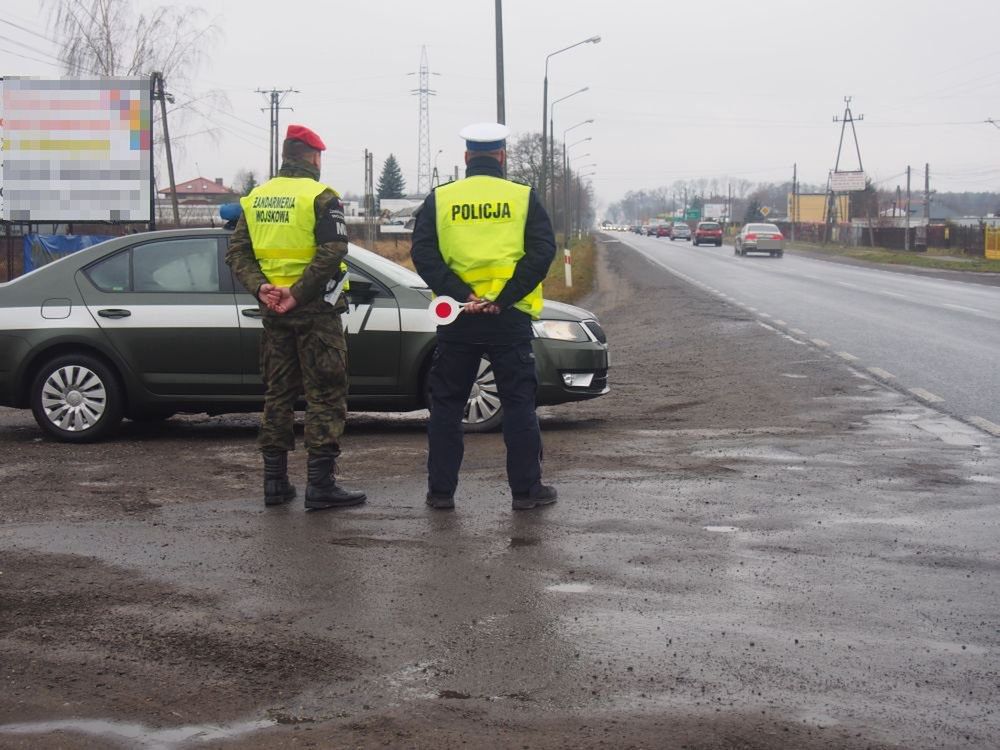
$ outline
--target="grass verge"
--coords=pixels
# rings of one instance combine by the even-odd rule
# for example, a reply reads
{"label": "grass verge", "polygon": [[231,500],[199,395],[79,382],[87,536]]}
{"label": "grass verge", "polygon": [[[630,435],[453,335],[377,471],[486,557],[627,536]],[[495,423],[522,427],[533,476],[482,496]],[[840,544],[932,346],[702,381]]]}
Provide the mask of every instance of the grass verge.
{"label": "grass verge", "polygon": [[968,256],[958,250],[935,248],[931,248],[925,253],[898,251],[883,248],[851,247],[801,242],[787,245],[790,250],[800,249],[806,251],[852,258],[869,262],[937,269],[982,272],[1000,272],[1000,260],[994,260]]}
{"label": "grass verge", "polygon": [[595,269],[595,239],[591,234],[581,239],[573,241],[570,246],[572,261],[572,288],[565,285],[565,266],[562,248],[558,249],[556,257],[543,284],[544,296],[548,299],[569,303],[575,303],[587,296],[593,290]]}

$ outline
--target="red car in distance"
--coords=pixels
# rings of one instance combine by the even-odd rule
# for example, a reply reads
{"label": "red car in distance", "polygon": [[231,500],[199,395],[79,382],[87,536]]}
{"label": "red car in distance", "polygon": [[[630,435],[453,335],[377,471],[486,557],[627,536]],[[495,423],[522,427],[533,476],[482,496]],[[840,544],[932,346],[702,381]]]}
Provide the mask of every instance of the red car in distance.
{"label": "red car in distance", "polygon": [[721,248],[723,241],[723,232],[721,224],[717,222],[706,221],[704,222],[699,222],[692,237],[692,244],[696,246],[702,244],[714,244]]}

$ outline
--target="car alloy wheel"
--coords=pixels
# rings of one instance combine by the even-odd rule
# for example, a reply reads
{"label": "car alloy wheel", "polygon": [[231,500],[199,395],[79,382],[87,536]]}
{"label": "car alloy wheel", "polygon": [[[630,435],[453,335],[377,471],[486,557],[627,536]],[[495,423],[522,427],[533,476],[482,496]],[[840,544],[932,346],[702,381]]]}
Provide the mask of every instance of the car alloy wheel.
{"label": "car alloy wheel", "polygon": [[32,411],[40,427],[52,437],[65,442],[85,442],[97,440],[104,436],[120,422],[122,417],[122,403],[119,386],[111,370],[96,358],[82,354],[62,356],[50,361],[41,369],[33,382],[31,394]]}
{"label": "car alloy wheel", "polygon": [[502,409],[494,371],[489,360],[484,357],[481,361],[465,410],[463,424],[466,432],[489,432],[498,428],[502,423]]}

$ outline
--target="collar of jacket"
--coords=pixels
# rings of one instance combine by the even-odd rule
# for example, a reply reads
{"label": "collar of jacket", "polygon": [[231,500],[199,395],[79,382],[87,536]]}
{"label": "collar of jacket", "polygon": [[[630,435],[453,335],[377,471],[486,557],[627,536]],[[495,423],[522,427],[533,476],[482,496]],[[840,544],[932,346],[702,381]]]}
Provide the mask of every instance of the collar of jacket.
{"label": "collar of jacket", "polygon": [[296,159],[289,159],[287,158],[282,161],[278,176],[285,177],[300,178],[305,177],[318,181],[320,176],[320,170],[307,161]]}
{"label": "collar of jacket", "polygon": [[504,177],[500,164],[496,159],[486,156],[479,156],[471,158],[467,164],[466,173],[466,177],[486,175],[500,178]]}

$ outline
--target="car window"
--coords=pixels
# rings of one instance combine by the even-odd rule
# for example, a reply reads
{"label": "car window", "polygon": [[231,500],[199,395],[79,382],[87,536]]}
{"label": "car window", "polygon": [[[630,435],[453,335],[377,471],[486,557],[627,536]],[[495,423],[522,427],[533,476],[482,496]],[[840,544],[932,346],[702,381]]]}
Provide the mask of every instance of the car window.
{"label": "car window", "polygon": [[708,222],[704,222],[698,225],[698,229],[707,229],[712,230],[720,228],[720,226],[718,223]]}
{"label": "car window", "polygon": [[778,233],[779,231],[778,226],[771,224],[751,224],[747,226],[747,231],[764,232],[769,232]]}
{"label": "car window", "polygon": [[218,261],[218,243],[215,237],[157,241],[132,248],[134,292],[215,292],[220,291]]}
{"label": "car window", "polygon": [[117,292],[128,291],[130,287],[130,253],[126,251],[108,257],[88,267],[85,272],[90,281],[99,289],[106,292]]}

